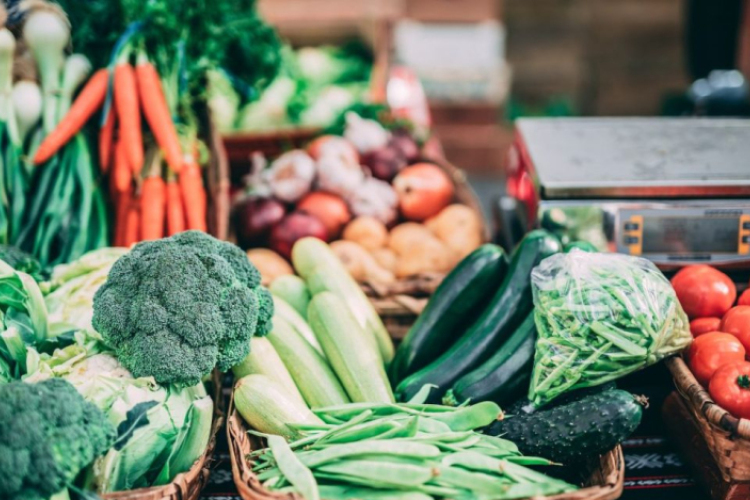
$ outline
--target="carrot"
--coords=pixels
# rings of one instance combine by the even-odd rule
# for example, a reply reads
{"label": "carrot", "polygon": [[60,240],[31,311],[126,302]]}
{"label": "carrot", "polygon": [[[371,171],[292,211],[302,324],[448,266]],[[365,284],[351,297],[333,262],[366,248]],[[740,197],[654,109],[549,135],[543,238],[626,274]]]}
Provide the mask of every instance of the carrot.
{"label": "carrot", "polygon": [[68,112],[53,131],[46,137],[38,149],[34,157],[34,163],[38,165],[46,162],[53,156],[78,133],[88,120],[103,103],[106,95],[108,83],[108,73],[106,69],[101,69],[92,76],[81,91]]}
{"label": "carrot", "polygon": [[170,178],[167,183],[166,187],[167,199],[167,233],[169,237],[185,230],[185,217],[179,185],[174,178]]}
{"label": "carrot", "polygon": [[114,132],[116,121],[116,111],[115,106],[111,106],[105,121],[99,132],[99,145],[100,167],[105,174],[109,169],[112,158],[112,152],[114,140]]}
{"label": "carrot", "polygon": [[[120,63],[115,67],[114,82],[114,94],[117,113],[120,123],[120,136],[123,141],[129,164],[135,175],[139,175],[142,169],[144,160],[143,143],[141,128],[138,87],[136,81],[135,71],[129,63]],[[149,103],[145,103],[147,108]]]}
{"label": "carrot", "polygon": [[195,230],[207,231],[206,216],[206,212],[207,200],[202,178],[200,167],[193,161],[188,161],[184,165],[182,170],[179,175],[179,182],[182,195],[186,218],[186,229]]}
{"label": "carrot", "polygon": [[132,197],[129,204],[125,222],[125,227],[123,233],[123,240],[122,245],[128,247],[129,247],[140,241],[140,220],[141,216],[140,211],[140,203],[138,197]]}
{"label": "carrot", "polygon": [[130,188],[132,179],[132,172],[125,151],[124,141],[119,137],[115,145],[115,154],[113,172],[112,173],[115,191],[119,193],[127,191]]}
{"label": "carrot", "polygon": [[115,235],[114,246],[124,246],[126,238],[125,231],[129,211],[131,203],[132,191],[132,187],[129,183],[126,191],[118,193],[115,204],[116,205],[115,224]]}
{"label": "carrot", "polygon": [[166,206],[166,186],[164,181],[161,176],[161,155],[156,155],[153,167],[144,181],[142,186],[140,207],[141,211],[141,236],[142,240],[152,240],[164,237],[164,233]]}
{"label": "carrot", "polygon": [[177,134],[163,90],[159,75],[154,66],[148,62],[144,55],[140,55],[135,71],[144,116],[158,144],[162,150],[168,165],[175,173],[179,173],[183,166],[182,152]]}

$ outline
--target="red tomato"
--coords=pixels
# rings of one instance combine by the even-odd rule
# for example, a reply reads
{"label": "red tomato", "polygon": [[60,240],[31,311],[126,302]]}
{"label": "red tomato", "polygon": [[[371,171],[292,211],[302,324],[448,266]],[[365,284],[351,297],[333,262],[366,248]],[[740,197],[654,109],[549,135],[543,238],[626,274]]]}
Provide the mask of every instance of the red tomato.
{"label": "red tomato", "polygon": [[734,416],[738,418],[750,418],[750,363],[746,362],[739,362],[725,365],[718,369],[711,378],[709,385],[709,393],[715,402]]}
{"label": "red tomato", "polygon": [[746,290],[740,295],[740,296],[737,302],[737,305],[750,305],[750,288]]}
{"label": "red tomato", "polygon": [[721,319],[712,317],[707,317],[705,318],[696,318],[690,322],[690,330],[694,338],[706,333],[720,331],[722,331],[720,327]]}
{"label": "red tomato", "polygon": [[729,334],[720,332],[708,332],[695,339],[688,352],[688,362],[693,373],[698,381],[705,386],[709,381],[714,372],[719,368],[729,363],[744,361],[746,350],[737,338]]}
{"label": "red tomato", "polygon": [[747,351],[750,347],[750,306],[742,305],[730,309],[724,316],[720,327],[720,331],[735,335]]}
{"label": "red tomato", "polygon": [[684,310],[691,319],[703,317],[722,317],[732,306],[736,298],[736,287],[733,281],[725,274],[707,265],[692,265],[682,269],[672,278],[671,283]]}

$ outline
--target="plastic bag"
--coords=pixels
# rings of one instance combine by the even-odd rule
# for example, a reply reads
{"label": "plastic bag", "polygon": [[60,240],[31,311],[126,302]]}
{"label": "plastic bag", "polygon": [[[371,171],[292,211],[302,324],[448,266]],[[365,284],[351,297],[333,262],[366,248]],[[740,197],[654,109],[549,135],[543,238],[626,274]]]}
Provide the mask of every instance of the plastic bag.
{"label": "plastic bag", "polygon": [[692,340],[688,320],[670,283],[649,260],[617,254],[591,253],[574,250],[569,253],[550,256],[534,269],[531,276],[538,334],[529,398],[537,404],[543,404],[568,391],[603,384],[653,364],[665,357],[683,350]]}

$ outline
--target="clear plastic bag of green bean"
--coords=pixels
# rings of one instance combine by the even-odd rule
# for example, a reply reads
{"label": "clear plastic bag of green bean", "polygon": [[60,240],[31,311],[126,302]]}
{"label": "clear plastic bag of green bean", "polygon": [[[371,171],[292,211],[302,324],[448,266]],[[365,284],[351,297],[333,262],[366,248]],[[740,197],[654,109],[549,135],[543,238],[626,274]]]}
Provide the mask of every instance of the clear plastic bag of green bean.
{"label": "clear plastic bag of green bean", "polygon": [[619,254],[589,253],[574,249],[570,253],[551,256],[534,269],[531,276],[538,334],[529,398],[537,404],[544,404],[571,390],[603,384],[648,366],[685,348],[692,340],[688,320],[670,283],[649,260]]}

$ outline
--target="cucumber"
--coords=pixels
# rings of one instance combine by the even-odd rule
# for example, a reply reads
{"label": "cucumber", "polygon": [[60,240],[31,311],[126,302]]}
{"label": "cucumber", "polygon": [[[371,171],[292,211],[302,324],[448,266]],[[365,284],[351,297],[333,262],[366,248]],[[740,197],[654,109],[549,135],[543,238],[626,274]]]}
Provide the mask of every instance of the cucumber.
{"label": "cucumber", "polygon": [[349,274],[341,262],[326,243],[316,238],[306,237],[296,242],[292,251],[292,259],[294,267],[300,276],[304,278],[312,295],[325,291],[333,292],[346,303],[361,327],[374,337],[384,363],[388,364],[394,357],[394,346],[387,330],[370,301],[359,286]]}
{"label": "cucumber", "polygon": [[435,386],[428,397],[427,403],[437,403],[451,386],[461,377],[480,365],[499,348],[533,309],[530,275],[533,268],[546,257],[561,251],[561,243],[547,231],[537,230],[527,234],[515,250],[507,273],[500,287],[491,300],[490,304],[453,346],[432,363],[404,379],[398,386],[396,391],[399,401],[408,401],[427,383]]}
{"label": "cucumber", "polygon": [[306,404],[296,385],[291,375],[280,357],[267,337],[261,337],[253,336],[250,341],[250,352],[246,358],[239,364],[231,368],[236,379],[252,374],[261,374],[273,379],[285,390],[289,397],[303,404]]}
{"label": "cucumber", "polygon": [[272,294],[282,299],[295,309],[299,313],[301,317],[306,319],[307,309],[310,299],[310,293],[303,279],[295,275],[282,275],[277,278],[270,284],[269,289]]}
{"label": "cucumber", "polygon": [[274,314],[273,321],[280,319],[285,321],[299,333],[303,337],[323,356],[323,352],[314,333],[304,318],[290,305],[280,297],[272,295],[274,306]]}
{"label": "cucumber", "polygon": [[516,444],[523,454],[542,457],[565,464],[607,452],[632,434],[638,426],[642,417],[642,406],[638,399],[628,392],[615,389],[584,397],[578,400],[546,410],[538,411],[530,415],[509,416],[503,420],[493,423],[486,432],[491,435],[500,435]]}
{"label": "cucumber", "polygon": [[578,240],[570,243],[566,244],[564,248],[564,252],[567,253],[574,249],[578,249],[585,252],[594,253],[599,252],[598,248],[590,242],[583,240]]}
{"label": "cucumber", "polygon": [[234,403],[237,410],[247,423],[256,430],[264,433],[280,435],[289,439],[299,437],[299,433],[291,428],[288,424],[322,425],[324,423],[303,404],[296,402],[288,396],[282,387],[268,377],[258,374],[242,377],[236,384],[233,391]]}
{"label": "cucumber", "polygon": [[273,328],[267,337],[271,343],[291,375],[303,398],[310,407],[317,408],[348,403],[349,400],[344,389],[324,357],[320,354],[288,323],[282,319],[274,318]]}
{"label": "cucumber", "polygon": [[505,415],[529,415],[538,411],[545,411],[552,408],[580,400],[589,396],[617,389],[617,383],[613,381],[597,386],[577,389],[563,394],[542,408],[538,408],[535,403],[524,396],[513,402],[504,408]]}
{"label": "cucumber", "polygon": [[352,402],[389,403],[395,401],[379,353],[367,339],[367,334],[360,326],[344,302],[332,292],[321,292],[313,296],[308,311],[309,321],[334,371],[341,381]]}
{"label": "cucumber", "polygon": [[487,304],[507,271],[508,264],[504,251],[497,245],[485,244],[463,259],[441,283],[399,347],[389,369],[390,379],[395,385],[405,377],[427,365],[448,349],[457,340],[466,318],[477,317]]}
{"label": "cucumber", "polygon": [[468,400],[472,403],[476,403],[484,401],[492,401],[502,405],[515,400],[518,396],[527,393],[533,367],[536,336],[536,330],[534,320],[534,313],[531,313],[504,344],[486,361],[479,367],[460,378],[448,392],[443,399],[444,404],[456,405]]}

